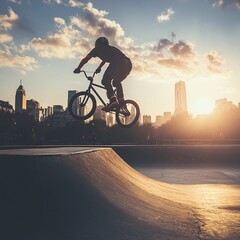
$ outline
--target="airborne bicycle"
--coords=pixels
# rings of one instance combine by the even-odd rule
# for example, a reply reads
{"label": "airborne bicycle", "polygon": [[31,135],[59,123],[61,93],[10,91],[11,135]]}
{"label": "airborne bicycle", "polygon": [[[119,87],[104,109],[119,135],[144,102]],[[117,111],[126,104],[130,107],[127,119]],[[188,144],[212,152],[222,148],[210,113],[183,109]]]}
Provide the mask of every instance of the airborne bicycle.
{"label": "airborne bicycle", "polygon": [[[69,112],[72,117],[77,120],[84,120],[88,119],[95,113],[97,106],[97,102],[95,96],[90,92],[92,91],[105,107],[106,103],[94,87],[100,88],[106,90],[105,87],[100,85],[93,82],[96,73],[95,71],[91,77],[87,75],[86,71],[82,70],[80,72],[84,73],[86,79],[90,81],[89,85],[86,91],[82,91],[77,93],[73,95],[69,102],[68,107]],[[119,104],[117,107],[110,111],[111,114],[115,114],[118,125],[125,128],[130,127],[134,125],[138,122],[140,114],[140,109],[138,105],[135,101],[129,99],[124,101],[123,105],[127,106],[122,108]],[[116,88],[114,93],[116,96]]]}

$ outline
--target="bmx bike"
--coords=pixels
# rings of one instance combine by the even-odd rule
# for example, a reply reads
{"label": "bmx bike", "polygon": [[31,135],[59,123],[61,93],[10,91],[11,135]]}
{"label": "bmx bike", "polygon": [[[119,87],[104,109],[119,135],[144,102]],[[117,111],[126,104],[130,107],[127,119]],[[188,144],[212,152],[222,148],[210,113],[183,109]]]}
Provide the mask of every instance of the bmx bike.
{"label": "bmx bike", "polygon": [[[94,93],[104,106],[106,106],[105,102],[94,87],[96,87],[107,90],[103,86],[93,83],[96,72],[95,71],[91,77],[87,75],[86,71],[82,70],[80,72],[84,73],[86,79],[90,81],[89,85],[86,91],[82,91],[77,93],[73,95],[69,102],[68,107],[69,112],[72,117],[77,120],[85,120],[91,117],[95,113],[97,106],[97,102],[94,96],[91,91]],[[129,99],[124,101],[124,103],[120,105],[120,104],[109,112],[111,114],[115,114],[116,118],[116,121],[118,125],[125,128],[130,127],[134,125],[138,122],[140,114],[140,109],[138,105],[135,101]],[[113,93],[116,95],[116,88]],[[127,107],[120,107],[125,106]]]}

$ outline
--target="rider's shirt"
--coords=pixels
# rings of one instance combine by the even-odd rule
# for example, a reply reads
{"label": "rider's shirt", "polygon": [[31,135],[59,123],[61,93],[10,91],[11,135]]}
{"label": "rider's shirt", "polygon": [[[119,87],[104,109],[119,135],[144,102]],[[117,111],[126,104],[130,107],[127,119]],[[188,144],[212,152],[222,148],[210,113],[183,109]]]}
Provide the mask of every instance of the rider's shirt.
{"label": "rider's shirt", "polygon": [[96,48],[96,47],[93,49],[92,50],[89,54],[90,55],[93,57],[99,57],[101,60],[109,63],[112,64],[116,63],[125,59],[128,59],[125,54],[121,52],[118,48],[108,45],[110,46],[105,46],[100,48]]}

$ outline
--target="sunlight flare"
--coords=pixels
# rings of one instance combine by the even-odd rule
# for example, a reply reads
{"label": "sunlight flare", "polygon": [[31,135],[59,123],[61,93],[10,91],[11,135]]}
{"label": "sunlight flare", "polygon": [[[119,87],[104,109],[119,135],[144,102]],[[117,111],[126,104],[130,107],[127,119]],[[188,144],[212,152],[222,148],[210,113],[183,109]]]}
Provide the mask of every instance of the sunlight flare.
{"label": "sunlight flare", "polygon": [[197,115],[202,114],[208,114],[212,112],[214,108],[214,103],[211,101],[207,99],[200,99],[196,101],[195,105],[195,109],[194,113]]}

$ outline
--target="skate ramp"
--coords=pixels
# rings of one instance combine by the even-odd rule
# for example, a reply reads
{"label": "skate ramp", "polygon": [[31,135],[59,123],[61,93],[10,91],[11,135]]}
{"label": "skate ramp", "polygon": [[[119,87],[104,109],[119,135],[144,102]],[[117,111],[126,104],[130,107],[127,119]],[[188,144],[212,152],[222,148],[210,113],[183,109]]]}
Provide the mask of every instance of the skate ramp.
{"label": "skate ramp", "polygon": [[[238,225],[229,233],[227,228],[218,235],[218,227],[225,223],[218,220],[216,224],[211,215],[214,209],[202,199],[202,185],[193,186],[167,184],[158,182],[144,176],[136,171],[128,165],[111,149],[83,149],[78,151],[73,150],[56,149],[46,153],[43,148],[40,152],[36,151],[33,155],[31,150],[18,151],[12,154],[0,153],[0,186],[1,190],[0,207],[0,239],[49,240],[77,239],[90,240],[101,239],[108,240],[125,240],[186,239],[235,239],[239,236],[236,230]],[[227,192],[218,192],[216,186],[208,186],[204,189],[213,193],[206,198],[217,197],[221,193],[224,197]],[[239,193],[232,189],[225,190],[237,197]],[[228,207],[238,211],[237,206],[233,206],[229,203]]]}

